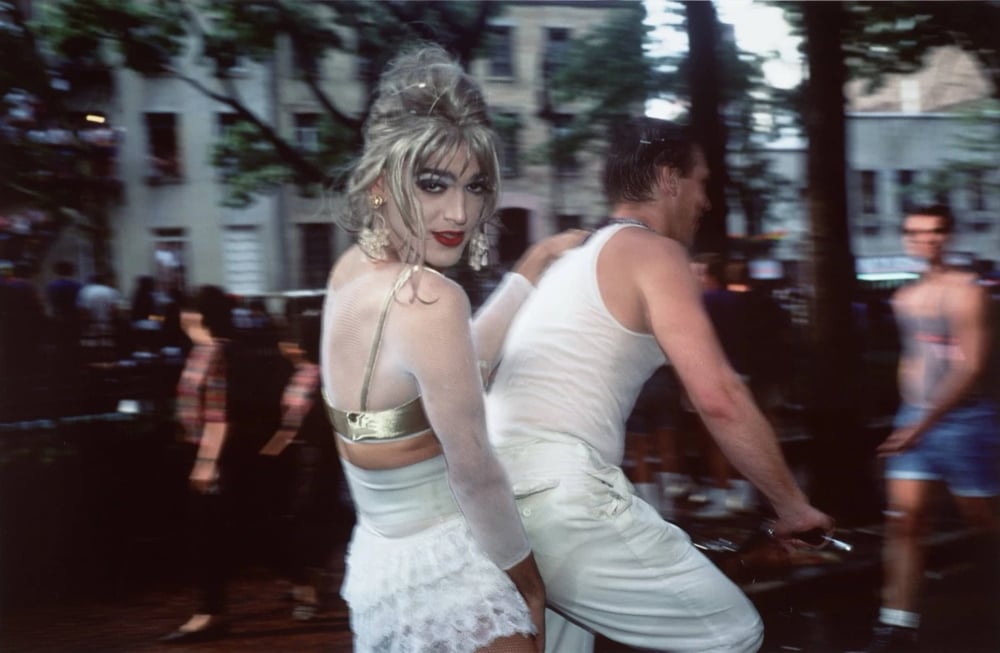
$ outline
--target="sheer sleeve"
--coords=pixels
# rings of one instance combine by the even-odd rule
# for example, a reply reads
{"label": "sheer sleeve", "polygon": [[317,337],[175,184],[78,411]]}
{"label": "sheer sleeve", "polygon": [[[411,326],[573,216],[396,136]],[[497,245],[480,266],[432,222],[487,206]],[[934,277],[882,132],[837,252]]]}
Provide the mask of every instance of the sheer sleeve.
{"label": "sheer sleeve", "polygon": [[442,278],[425,277],[420,294],[433,294],[434,301],[397,304],[392,315],[399,337],[392,340],[399,345],[384,352],[398,356],[398,364],[417,381],[429,421],[443,447],[451,490],[475,538],[485,553],[501,568],[508,569],[525,558],[531,549],[517,511],[509,481],[487,438],[482,383],[478,373],[477,355],[470,326],[470,310],[467,298],[458,286]]}
{"label": "sheer sleeve", "polygon": [[480,369],[485,379],[497,365],[507,331],[519,308],[531,293],[533,286],[524,276],[516,273],[507,273],[501,283],[480,308],[473,319],[473,333]]}

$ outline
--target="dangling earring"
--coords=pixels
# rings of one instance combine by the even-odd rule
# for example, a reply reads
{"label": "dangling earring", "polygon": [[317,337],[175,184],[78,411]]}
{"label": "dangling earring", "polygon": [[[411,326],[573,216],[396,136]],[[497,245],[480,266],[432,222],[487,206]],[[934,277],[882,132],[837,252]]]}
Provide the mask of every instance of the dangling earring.
{"label": "dangling earring", "polygon": [[[376,214],[372,221],[372,225],[366,227],[358,234],[358,245],[361,250],[368,258],[376,260],[385,258],[385,249],[390,245],[389,231],[384,225],[381,214]],[[371,207],[376,211],[386,202],[381,195],[371,195]]]}
{"label": "dangling earring", "polygon": [[469,244],[469,265],[474,271],[479,271],[489,263],[489,242],[483,230],[477,230],[475,234],[471,237]]}

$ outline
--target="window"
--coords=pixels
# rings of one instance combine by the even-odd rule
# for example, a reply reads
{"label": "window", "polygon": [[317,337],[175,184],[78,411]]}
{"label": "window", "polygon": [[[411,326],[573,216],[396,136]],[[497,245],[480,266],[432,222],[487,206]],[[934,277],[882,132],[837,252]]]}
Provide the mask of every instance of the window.
{"label": "window", "polygon": [[546,28],[545,62],[546,72],[550,75],[560,68],[566,60],[570,44],[570,29],[561,28]]}
{"label": "window", "polygon": [[320,136],[319,129],[320,115],[316,113],[294,113],[295,142],[301,150],[308,152],[317,152],[320,148]]}
{"label": "window", "polygon": [[986,192],[986,182],[985,184],[986,172],[982,169],[973,169],[967,172],[967,180],[968,208],[973,211],[987,211]]}
{"label": "window", "polygon": [[502,149],[500,153],[501,175],[505,178],[511,178],[519,175],[519,141],[520,119],[517,113],[507,112],[496,114],[493,118],[494,127],[501,140]]}
{"label": "window", "polygon": [[312,223],[301,225],[302,260],[303,264],[302,274],[303,286],[307,288],[324,288],[333,262],[333,250],[332,246],[334,225],[327,223]]}
{"label": "window", "polygon": [[877,171],[871,170],[863,170],[860,172],[861,182],[861,213],[870,215],[879,213],[878,206],[878,175]]}
{"label": "window", "polygon": [[153,230],[153,266],[159,287],[175,290],[181,293],[187,293],[187,238],[185,230],[181,228],[163,228]]}
{"label": "window", "polygon": [[217,144],[213,159],[217,172],[224,181],[236,174],[239,166],[238,157],[227,143],[225,147],[220,147],[231,135],[239,119],[236,113],[229,112],[217,114],[216,129]]}
{"label": "window", "polygon": [[228,136],[231,129],[235,126],[238,121],[237,113],[231,112],[217,114],[216,131],[216,135],[219,140],[224,139]]}
{"label": "window", "polygon": [[489,48],[488,75],[492,77],[503,77],[510,78],[514,76],[513,55],[513,27],[504,25],[492,25],[489,29]]}
{"label": "window", "polygon": [[914,205],[914,185],[916,172],[912,170],[897,170],[896,175],[898,206],[901,213],[905,213],[911,209]]}
{"label": "window", "polygon": [[148,178],[151,182],[178,181],[182,177],[181,154],[179,149],[178,128],[178,116],[173,113],[145,113],[145,121],[150,167]]}
{"label": "window", "polygon": [[264,282],[262,266],[264,259],[259,231],[256,226],[227,226],[223,233],[223,257],[226,289],[238,295],[258,295],[264,291]]}
{"label": "window", "polygon": [[559,176],[574,176],[578,174],[580,168],[576,153],[574,133],[572,126],[574,116],[570,114],[557,114],[553,116],[552,129],[552,149],[554,165]]}

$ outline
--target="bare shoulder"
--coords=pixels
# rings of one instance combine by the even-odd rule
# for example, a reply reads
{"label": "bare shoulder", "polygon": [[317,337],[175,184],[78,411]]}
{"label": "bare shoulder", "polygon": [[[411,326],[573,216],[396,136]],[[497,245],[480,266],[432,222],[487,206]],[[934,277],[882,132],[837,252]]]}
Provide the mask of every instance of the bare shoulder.
{"label": "bare shoulder", "polygon": [[956,271],[949,273],[944,282],[947,286],[947,296],[951,299],[951,303],[958,311],[983,311],[988,303],[988,294],[985,288],[978,284],[978,278],[975,274],[963,271]]}
{"label": "bare shoulder", "polygon": [[463,288],[454,281],[435,271],[428,268],[421,268],[414,271],[408,280],[397,292],[396,300],[399,304],[408,308],[407,313],[417,319],[425,317],[439,318],[458,317],[467,317],[472,313],[468,297]]}
{"label": "bare shoulder", "polygon": [[356,244],[352,245],[337,259],[332,267],[328,276],[327,287],[331,291],[336,290],[348,283],[356,277],[358,273],[358,262],[362,256]]}
{"label": "bare shoulder", "polygon": [[610,238],[605,247],[605,253],[617,263],[621,263],[644,274],[671,269],[679,265],[688,266],[688,257],[686,249],[678,242],[644,229],[623,229]]}

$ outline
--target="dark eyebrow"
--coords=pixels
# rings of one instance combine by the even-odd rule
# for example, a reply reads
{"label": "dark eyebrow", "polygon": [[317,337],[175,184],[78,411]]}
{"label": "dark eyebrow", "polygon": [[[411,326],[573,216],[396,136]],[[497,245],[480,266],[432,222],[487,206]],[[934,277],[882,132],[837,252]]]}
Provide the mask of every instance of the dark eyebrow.
{"label": "dark eyebrow", "polygon": [[417,171],[417,176],[420,177],[426,175],[431,175],[440,178],[449,180],[454,182],[456,178],[453,174],[446,170],[428,168],[424,168]]}

